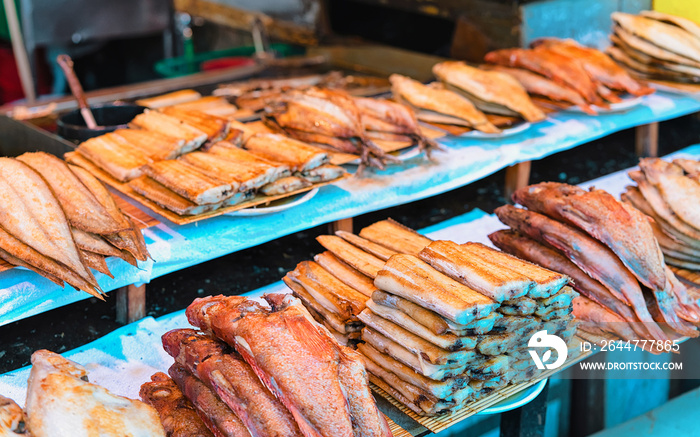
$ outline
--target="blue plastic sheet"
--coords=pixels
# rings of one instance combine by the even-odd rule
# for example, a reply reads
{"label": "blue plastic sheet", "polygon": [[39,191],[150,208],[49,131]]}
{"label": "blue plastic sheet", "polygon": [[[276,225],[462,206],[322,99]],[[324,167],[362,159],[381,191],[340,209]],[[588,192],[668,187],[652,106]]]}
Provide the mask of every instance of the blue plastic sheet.
{"label": "blue plastic sheet", "polygon": [[[426,161],[421,155],[381,171],[368,171],[363,177],[346,179],[335,185],[323,187],[313,199],[288,211],[253,217],[236,217],[222,216],[183,226],[164,224],[143,231],[155,262],[144,263],[137,269],[118,259],[109,259],[108,263],[116,279],[99,274],[98,281],[106,292],[134,283],[145,283],[160,276],[325,223],[427,198],[470,184],[515,163],[542,158],[626,128],[665,120],[700,111],[700,98],[660,92],[643,98],[641,104],[624,112],[603,114],[593,117],[575,112],[561,112],[519,134],[498,139],[482,139],[449,136],[439,140],[445,147],[445,151],[436,153],[433,161]],[[69,287],[64,290],[28,270],[14,269],[0,274],[0,326],[89,297]]]}

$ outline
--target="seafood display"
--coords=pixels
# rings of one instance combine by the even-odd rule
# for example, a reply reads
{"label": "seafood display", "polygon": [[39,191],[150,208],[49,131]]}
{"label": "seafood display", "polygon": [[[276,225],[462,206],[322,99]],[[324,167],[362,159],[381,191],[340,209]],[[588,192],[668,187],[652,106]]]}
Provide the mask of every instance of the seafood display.
{"label": "seafood display", "polygon": [[[162,335],[163,347],[176,361],[169,371],[172,380],[163,374],[155,374],[152,381],[142,385],[142,396],[157,408],[166,428],[175,426],[194,412],[209,431],[199,435],[254,436],[391,436],[386,419],[379,411],[370,392],[362,359],[358,353],[338,343],[327,329],[316,323],[299,301],[291,295],[264,295],[269,308],[243,297],[212,296],[195,300],[187,309],[187,317],[190,323],[201,330],[177,329]],[[188,425],[197,426],[197,419]]]}
{"label": "seafood display", "polygon": [[96,173],[105,172],[118,183],[126,182],[129,188],[159,206],[181,216],[196,215],[239,204],[252,199],[258,194],[265,196],[280,196],[308,189],[314,184],[328,182],[344,176],[346,171],[340,167],[331,165],[328,153],[317,147],[279,135],[257,132],[240,123],[198,111],[168,106],[140,114],[131,123],[138,128],[122,129],[84,142],[75,151],[65,154],[66,161]]}
{"label": "seafood display", "polygon": [[667,267],[651,219],[628,203],[620,202],[603,190],[592,189],[587,191],[575,186],[560,183],[546,182],[519,189],[513,195],[513,201],[527,208],[523,209],[508,205],[496,209],[495,213],[511,230],[498,231],[488,236],[495,245],[505,251],[553,270],[567,274],[574,280],[573,287],[583,296],[574,310],[575,317],[588,322],[583,328],[595,333],[606,332],[628,339],[667,340],[680,336],[697,337],[700,324],[700,307],[688,296],[688,292]]}
{"label": "seafood display", "polygon": [[522,116],[526,121],[533,122],[545,120],[545,114],[531,100],[527,92],[517,80],[511,76],[501,72],[484,70],[469,66],[462,62],[447,61],[433,65],[433,72],[437,78],[443,82],[448,89],[463,94],[482,110],[488,112],[511,116]]}
{"label": "seafood display", "polygon": [[700,81],[700,26],[691,20],[655,11],[643,11],[638,15],[616,12],[611,15],[615,25],[611,40],[613,45],[608,49],[608,54],[633,74],[641,78],[693,83]]}
{"label": "seafood display", "polygon": [[694,160],[684,159],[677,159],[671,162],[656,158],[646,158],[641,160],[639,169],[628,173],[637,186],[628,186],[626,192],[621,195],[622,200],[653,219],[650,225],[663,254],[666,264],[691,270],[700,270],[700,210],[698,206],[700,199],[700,163]]}
{"label": "seafood display", "polygon": [[[31,355],[32,368],[29,373],[25,412],[13,401],[0,395],[0,435],[9,436],[31,435],[36,437],[93,436],[98,429],[101,436],[165,437],[166,435],[156,410],[142,402],[115,395],[99,385],[88,382],[88,373],[85,367],[48,350],[38,350]],[[165,402],[162,391],[153,393],[155,399]],[[199,434],[184,433],[173,434],[168,431],[167,435],[190,436]]]}
{"label": "seafood display", "polygon": [[569,341],[576,331],[572,302],[577,295],[568,284],[570,279],[567,275],[548,270],[477,243],[458,244],[448,241],[433,241],[391,220],[385,220],[364,228],[358,235],[341,231],[332,236],[321,236],[316,238],[327,251],[317,255],[313,261],[303,261],[284,277],[284,281],[313,317],[325,326],[340,341],[353,346],[363,355],[371,382],[419,415],[432,416],[457,410],[462,406],[508,384],[529,380],[536,370],[526,350],[529,337],[542,328]]}
{"label": "seafood display", "polygon": [[69,165],[57,157],[41,152],[23,154],[16,158],[0,158],[0,198],[2,202],[0,209],[0,258],[13,265],[29,268],[61,286],[65,283],[101,299],[103,293],[89,268],[111,276],[104,257],[115,256],[137,266],[137,260],[145,261],[149,256],[141,231],[124,215],[102,183],[83,170]]}
{"label": "seafood display", "polygon": [[510,74],[517,79],[530,94],[542,96],[555,101],[571,103],[580,107],[582,111],[594,115],[601,109],[608,109],[610,104],[622,102],[620,94],[627,93],[634,96],[650,94],[654,89],[643,86],[615,63],[609,56],[597,50],[583,46],[572,40],[563,40],[552,38],[545,38],[532,43],[533,48],[525,49],[518,48],[497,50],[489,53],[484,58],[486,62],[495,66],[484,66],[484,68]]}

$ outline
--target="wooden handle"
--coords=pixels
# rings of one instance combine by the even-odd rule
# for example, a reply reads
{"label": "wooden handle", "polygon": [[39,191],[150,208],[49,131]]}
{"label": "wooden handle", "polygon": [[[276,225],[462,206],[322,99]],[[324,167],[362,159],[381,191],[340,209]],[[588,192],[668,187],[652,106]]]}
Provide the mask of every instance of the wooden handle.
{"label": "wooden handle", "polygon": [[70,88],[73,95],[77,101],[84,119],[88,128],[93,129],[97,127],[94,117],[90,109],[84,94],[83,89],[74,71],[72,58],[65,54],[57,55],[57,62],[62,69],[65,75]]}

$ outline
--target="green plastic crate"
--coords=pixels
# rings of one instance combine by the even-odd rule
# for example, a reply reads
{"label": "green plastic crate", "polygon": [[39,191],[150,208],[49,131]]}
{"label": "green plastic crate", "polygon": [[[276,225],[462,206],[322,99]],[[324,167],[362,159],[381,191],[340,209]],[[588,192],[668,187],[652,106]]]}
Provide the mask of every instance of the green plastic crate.
{"label": "green plastic crate", "polygon": [[[166,78],[170,78],[182,76],[199,72],[202,63],[208,61],[228,57],[238,57],[236,56],[248,57],[255,54],[255,48],[252,46],[234,48],[197,54],[191,57],[179,57],[161,60],[155,64],[155,69],[157,73]],[[279,57],[285,57],[299,55],[303,55],[306,50],[302,47],[294,46],[286,44],[271,44],[270,49]]]}

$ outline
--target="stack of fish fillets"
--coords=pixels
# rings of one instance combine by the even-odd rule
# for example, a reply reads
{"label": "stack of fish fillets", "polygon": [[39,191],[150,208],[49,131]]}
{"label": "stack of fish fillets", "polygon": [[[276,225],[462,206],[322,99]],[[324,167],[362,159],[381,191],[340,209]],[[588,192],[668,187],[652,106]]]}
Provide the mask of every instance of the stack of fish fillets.
{"label": "stack of fish fillets", "polygon": [[[433,241],[390,220],[374,223],[356,235],[341,231],[335,236],[322,236],[317,239],[328,251],[316,256],[317,265],[337,281],[365,296],[363,304],[348,312],[353,333],[361,331],[357,348],[364,356],[371,381],[418,414],[434,415],[455,409],[509,383],[529,380],[534,374],[534,363],[525,349],[532,334],[541,330],[561,336],[568,342],[576,330],[572,314],[572,301],[576,294],[568,285],[569,277],[536,266],[477,243],[458,244],[450,241]],[[307,262],[302,262],[284,281],[321,322],[327,324],[328,318],[340,314],[328,304],[329,298],[315,298],[308,284]],[[331,281],[326,281],[324,290],[341,304],[345,298],[334,291]]]}
{"label": "stack of fish fillets", "polygon": [[665,264],[692,270],[700,270],[700,160],[678,159],[670,162],[657,158],[645,158],[640,161],[640,169],[629,172],[630,177],[636,182],[638,186],[628,186],[626,192],[620,196],[625,203],[633,206],[654,220],[650,222],[654,234],[664,255]]}
{"label": "stack of fish fillets", "polygon": [[260,133],[248,136],[243,148],[229,141],[219,141],[208,147],[206,151],[195,151],[174,159],[149,163],[144,168],[144,175],[131,181],[129,186],[140,194],[180,215],[195,215],[238,204],[253,197],[258,193],[267,196],[286,194],[310,187],[312,184],[337,179],[345,173],[343,168],[329,164],[330,158],[327,153],[310,145],[278,135]]}

